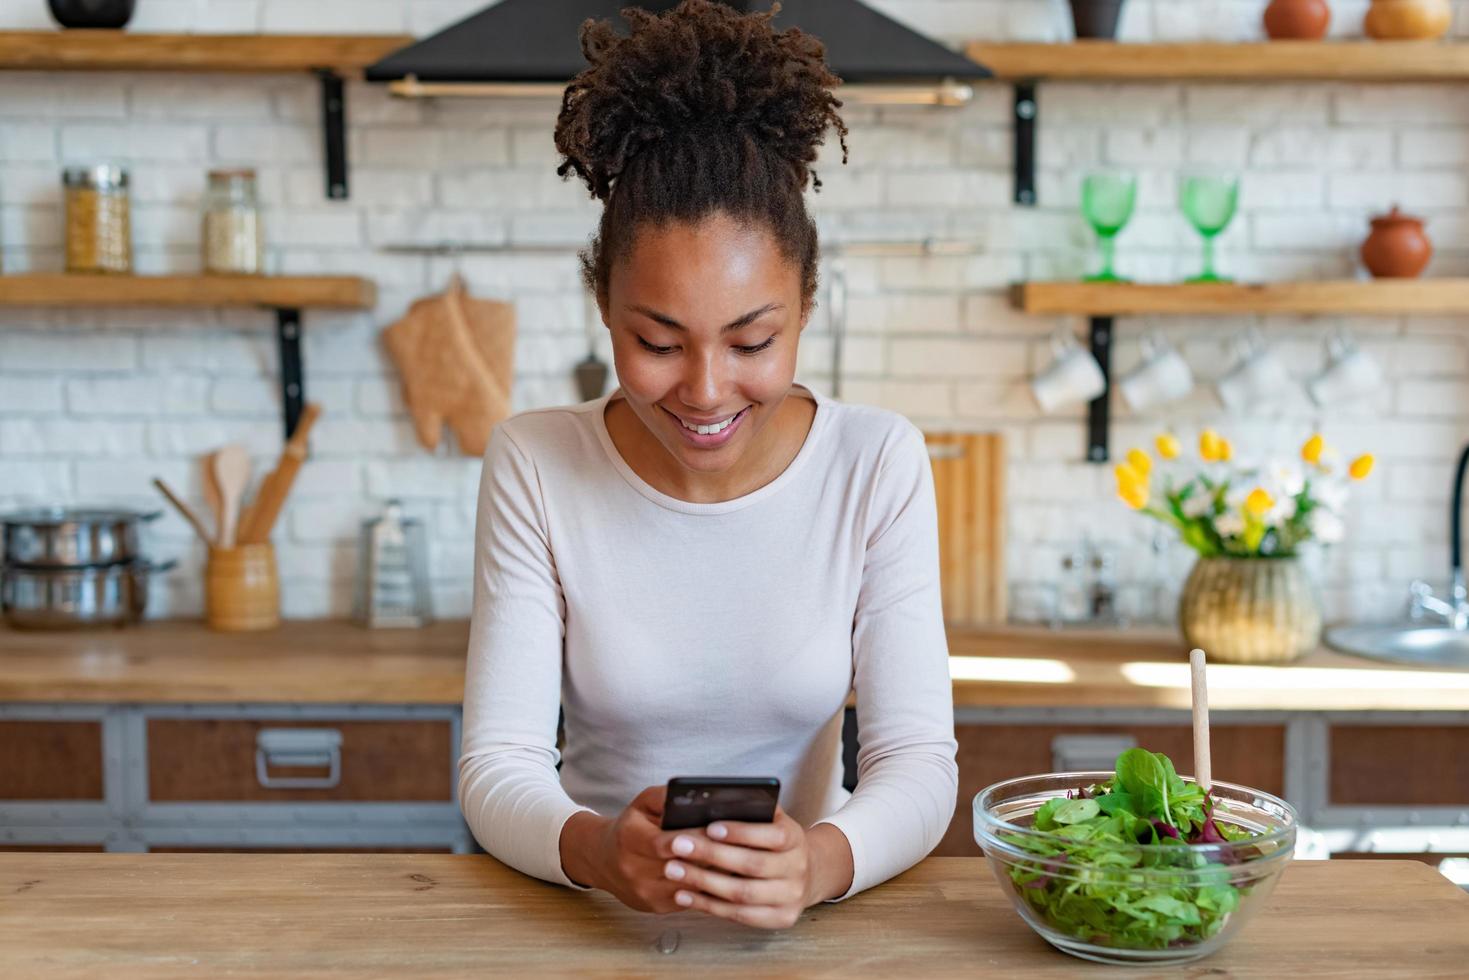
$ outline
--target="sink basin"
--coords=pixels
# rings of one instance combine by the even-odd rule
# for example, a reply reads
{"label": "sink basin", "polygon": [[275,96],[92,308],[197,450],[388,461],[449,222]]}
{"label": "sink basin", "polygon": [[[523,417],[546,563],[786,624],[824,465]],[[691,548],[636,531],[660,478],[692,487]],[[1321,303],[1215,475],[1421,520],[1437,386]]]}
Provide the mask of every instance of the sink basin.
{"label": "sink basin", "polygon": [[1359,625],[1336,627],[1326,630],[1325,641],[1328,646],[1341,651],[1388,661],[1429,666],[1469,668],[1469,631],[1459,631],[1440,626],[1416,626],[1404,625]]}

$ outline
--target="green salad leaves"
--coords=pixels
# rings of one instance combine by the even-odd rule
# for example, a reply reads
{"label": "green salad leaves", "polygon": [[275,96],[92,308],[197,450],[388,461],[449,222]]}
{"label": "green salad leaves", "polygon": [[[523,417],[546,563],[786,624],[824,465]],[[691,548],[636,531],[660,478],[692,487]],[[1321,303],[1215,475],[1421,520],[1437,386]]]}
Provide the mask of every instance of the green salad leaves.
{"label": "green salad leaves", "polygon": [[[1168,756],[1134,747],[1119,755],[1113,779],[1047,801],[1035,814],[1033,828],[1045,834],[1001,833],[1001,839],[1028,854],[1027,859],[1012,860],[1008,871],[1022,898],[1050,927],[1079,940],[1117,948],[1156,949],[1197,944],[1217,933],[1248,888],[1233,881],[1229,867],[1248,857],[1250,832],[1213,819],[1214,800],[1198,785],[1180,778]],[[1198,844],[1230,845],[1243,841],[1243,847],[1194,848]]]}

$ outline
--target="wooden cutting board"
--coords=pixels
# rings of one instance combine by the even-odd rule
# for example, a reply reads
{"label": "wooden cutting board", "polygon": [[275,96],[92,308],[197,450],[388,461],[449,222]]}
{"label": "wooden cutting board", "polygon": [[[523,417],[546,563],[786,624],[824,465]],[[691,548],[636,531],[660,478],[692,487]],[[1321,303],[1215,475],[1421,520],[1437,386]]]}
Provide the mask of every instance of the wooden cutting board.
{"label": "wooden cutting board", "polygon": [[924,433],[933,468],[940,540],[940,566],[944,615],[947,625],[961,627],[1000,624],[1007,619],[1007,587],[1005,571],[1005,501],[1006,455],[1003,435],[996,433]]}

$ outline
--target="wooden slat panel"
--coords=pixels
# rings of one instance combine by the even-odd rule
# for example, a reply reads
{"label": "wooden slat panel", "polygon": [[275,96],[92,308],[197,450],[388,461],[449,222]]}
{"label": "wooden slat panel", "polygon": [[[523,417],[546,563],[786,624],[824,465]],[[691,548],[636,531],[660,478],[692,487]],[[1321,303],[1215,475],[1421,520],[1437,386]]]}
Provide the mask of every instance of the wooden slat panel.
{"label": "wooden slat panel", "polygon": [[[974,797],[985,787],[1004,779],[1053,771],[1051,742],[1057,735],[1106,734],[1131,734],[1141,747],[1167,754],[1186,775],[1192,770],[1192,729],[1186,725],[1001,725],[957,724],[959,788],[955,817],[935,854],[945,856],[965,856],[979,853],[973,834],[972,807]],[[1254,787],[1278,795],[1283,794],[1285,730],[1281,725],[1215,725],[1212,739],[1213,773],[1218,780]]]}
{"label": "wooden slat panel", "polygon": [[926,433],[933,471],[939,528],[940,572],[945,622],[956,629],[1004,622],[1007,614],[1007,591],[1005,571],[1005,448],[1003,436],[993,433]]}
{"label": "wooden slat panel", "polygon": [[60,31],[0,31],[0,69],[57,70],[123,70],[258,73],[304,72],[327,67],[342,73],[355,74],[384,57],[414,42],[414,37],[403,35],[382,36],[136,34],[113,30],[68,30]]}
{"label": "wooden slat panel", "polygon": [[371,281],[351,276],[129,276],[66,274],[23,274],[0,276],[0,305],[64,307],[137,306],[159,307],[250,306],[296,308],[370,308],[376,301],[376,289]]}
{"label": "wooden slat panel", "polygon": [[1184,80],[1259,81],[1293,80],[1394,81],[1447,81],[1469,79],[1469,44],[1375,41],[1332,42],[1204,43],[1145,44],[1082,40],[1066,44],[972,42],[966,46],[966,55],[989,68],[999,79]]}
{"label": "wooden slat panel", "polygon": [[1435,726],[1332,725],[1328,732],[1330,765],[1329,769],[1328,802],[1338,805],[1462,806],[1469,805],[1469,725]]}
{"label": "wooden slat panel", "polygon": [[96,721],[0,721],[0,800],[84,800],[99,801],[104,800],[102,724]]}
{"label": "wooden slat panel", "polygon": [[[149,795],[153,803],[200,802],[449,801],[452,797],[451,731],[449,721],[350,721],[334,722],[151,718],[147,722]],[[329,728],[342,732],[340,785],[327,789],[270,789],[259,785],[255,759],[257,734],[261,728]],[[283,777],[321,776],[325,771],[273,767],[270,774]]]}
{"label": "wooden slat panel", "polygon": [[1095,316],[1138,314],[1340,313],[1345,314],[1469,314],[1469,279],[1389,279],[1350,281],[1315,281],[1263,283],[1177,284],[1108,284],[1065,281],[1027,282],[1014,286],[1011,302],[1024,312],[1036,314],[1071,314]]}
{"label": "wooden slat panel", "polygon": [[0,852],[16,852],[49,853],[61,852],[76,853],[85,852],[89,853],[100,852],[105,852],[105,844],[89,844],[85,845],[73,844],[31,844],[27,845],[9,844],[0,846]]}

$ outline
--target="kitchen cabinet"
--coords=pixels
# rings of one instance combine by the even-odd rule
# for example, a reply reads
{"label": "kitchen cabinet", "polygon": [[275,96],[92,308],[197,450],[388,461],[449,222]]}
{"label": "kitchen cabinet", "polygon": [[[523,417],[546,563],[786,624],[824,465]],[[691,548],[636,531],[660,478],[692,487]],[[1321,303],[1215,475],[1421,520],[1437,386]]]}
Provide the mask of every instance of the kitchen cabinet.
{"label": "kitchen cabinet", "polygon": [[1380,725],[1343,723],[1330,725],[1327,732],[1331,762],[1328,775],[1327,802],[1343,806],[1372,806],[1395,805],[1469,807],[1469,724],[1447,725],[1404,724]]}
{"label": "kitchen cabinet", "polygon": [[262,850],[389,851],[462,853],[476,849],[458,809],[456,777],[461,714],[457,706],[417,705],[247,704],[0,705],[0,847],[41,847],[45,849],[258,851]]}

